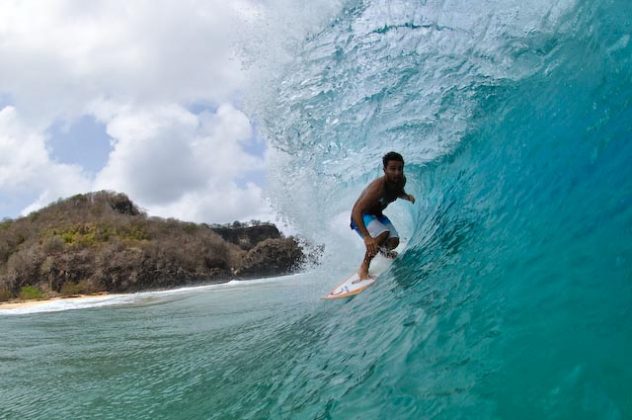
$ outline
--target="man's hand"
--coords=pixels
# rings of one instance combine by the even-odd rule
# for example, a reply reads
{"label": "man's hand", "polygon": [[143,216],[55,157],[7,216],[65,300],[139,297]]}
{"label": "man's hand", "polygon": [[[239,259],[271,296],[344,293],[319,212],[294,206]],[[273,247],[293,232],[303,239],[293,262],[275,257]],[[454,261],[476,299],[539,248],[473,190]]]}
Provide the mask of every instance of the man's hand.
{"label": "man's hand", "polygon": [[365,236],[364,241],[368,255],[372,257],[376,255],[378,251],[378,245],[376,240],[370,236]]}

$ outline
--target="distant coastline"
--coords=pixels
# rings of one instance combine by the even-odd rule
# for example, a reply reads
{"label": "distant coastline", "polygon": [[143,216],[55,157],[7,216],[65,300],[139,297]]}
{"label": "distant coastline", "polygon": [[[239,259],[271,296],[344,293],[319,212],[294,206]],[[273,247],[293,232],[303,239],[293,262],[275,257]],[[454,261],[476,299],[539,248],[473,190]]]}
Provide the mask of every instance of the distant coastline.
{"label": "distant coastline", "polygon": [[81,194],[57,202],[23,218],[0,221],[0,305],[13,305],[37,304],[45,299],[79,299],[107,293],[124,293],[198,285],[223,283],[235,279],[252,279],[289,274],[299,269],[309,259],[301,244],[295,237],[285,237],[274,224],[255,221],[222,225],[198,224],[147,216],[124,194],[105,191]]}

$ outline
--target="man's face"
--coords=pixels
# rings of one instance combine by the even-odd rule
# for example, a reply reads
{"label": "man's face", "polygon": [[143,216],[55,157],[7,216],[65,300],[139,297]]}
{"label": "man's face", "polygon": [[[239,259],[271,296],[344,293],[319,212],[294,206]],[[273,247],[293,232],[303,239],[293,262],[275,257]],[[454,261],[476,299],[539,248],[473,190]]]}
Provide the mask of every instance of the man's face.
{"label": "man's face", "polygon": [[403,177],[403,169],[404,165],[402,161],[389,160],[384,170],[387,181],[393,183],[398,183],[402,181]]}

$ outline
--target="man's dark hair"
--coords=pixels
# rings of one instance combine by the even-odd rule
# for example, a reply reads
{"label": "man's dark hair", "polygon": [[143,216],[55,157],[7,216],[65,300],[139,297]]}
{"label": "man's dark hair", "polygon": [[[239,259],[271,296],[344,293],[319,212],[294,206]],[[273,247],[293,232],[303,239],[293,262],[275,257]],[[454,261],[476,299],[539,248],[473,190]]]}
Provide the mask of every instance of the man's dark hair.
{"label": "man's dark hair", "polygon": [[401,154],[400,154],[396,152],[392,151],[385,154],[382,159],[383,163],[383,167],[386,168],[388,164],[389,161],[399,161],[403,163],[401,164],[404,164],[404,160]]}

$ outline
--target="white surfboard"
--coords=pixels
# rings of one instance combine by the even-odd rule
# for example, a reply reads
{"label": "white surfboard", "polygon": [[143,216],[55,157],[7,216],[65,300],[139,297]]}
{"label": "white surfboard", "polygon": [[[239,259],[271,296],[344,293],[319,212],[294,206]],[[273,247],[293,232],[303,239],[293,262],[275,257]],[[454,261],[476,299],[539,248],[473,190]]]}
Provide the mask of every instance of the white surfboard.
{"label": "white surfboard", "polygon": [[367,279],[360,280],[357,272],[351,276],[343,282],[337,286],[322,299],[329,299],[327,300],[345,298],[353,296],[361,292],[371,285],[376,281],[375,277],[370,277]]}
{"label": "white surfboard", "polygon": [[393,263],[393,258],[387,258],[378,253],[372,262],[368,280],[366,279],[360,280],[357,272],[356,272],[337,286],[326,295],[322,297],[322,299],[331,300],[351,297],[360,293],[373,284],[379,275],[388,269],[388,267]]}

